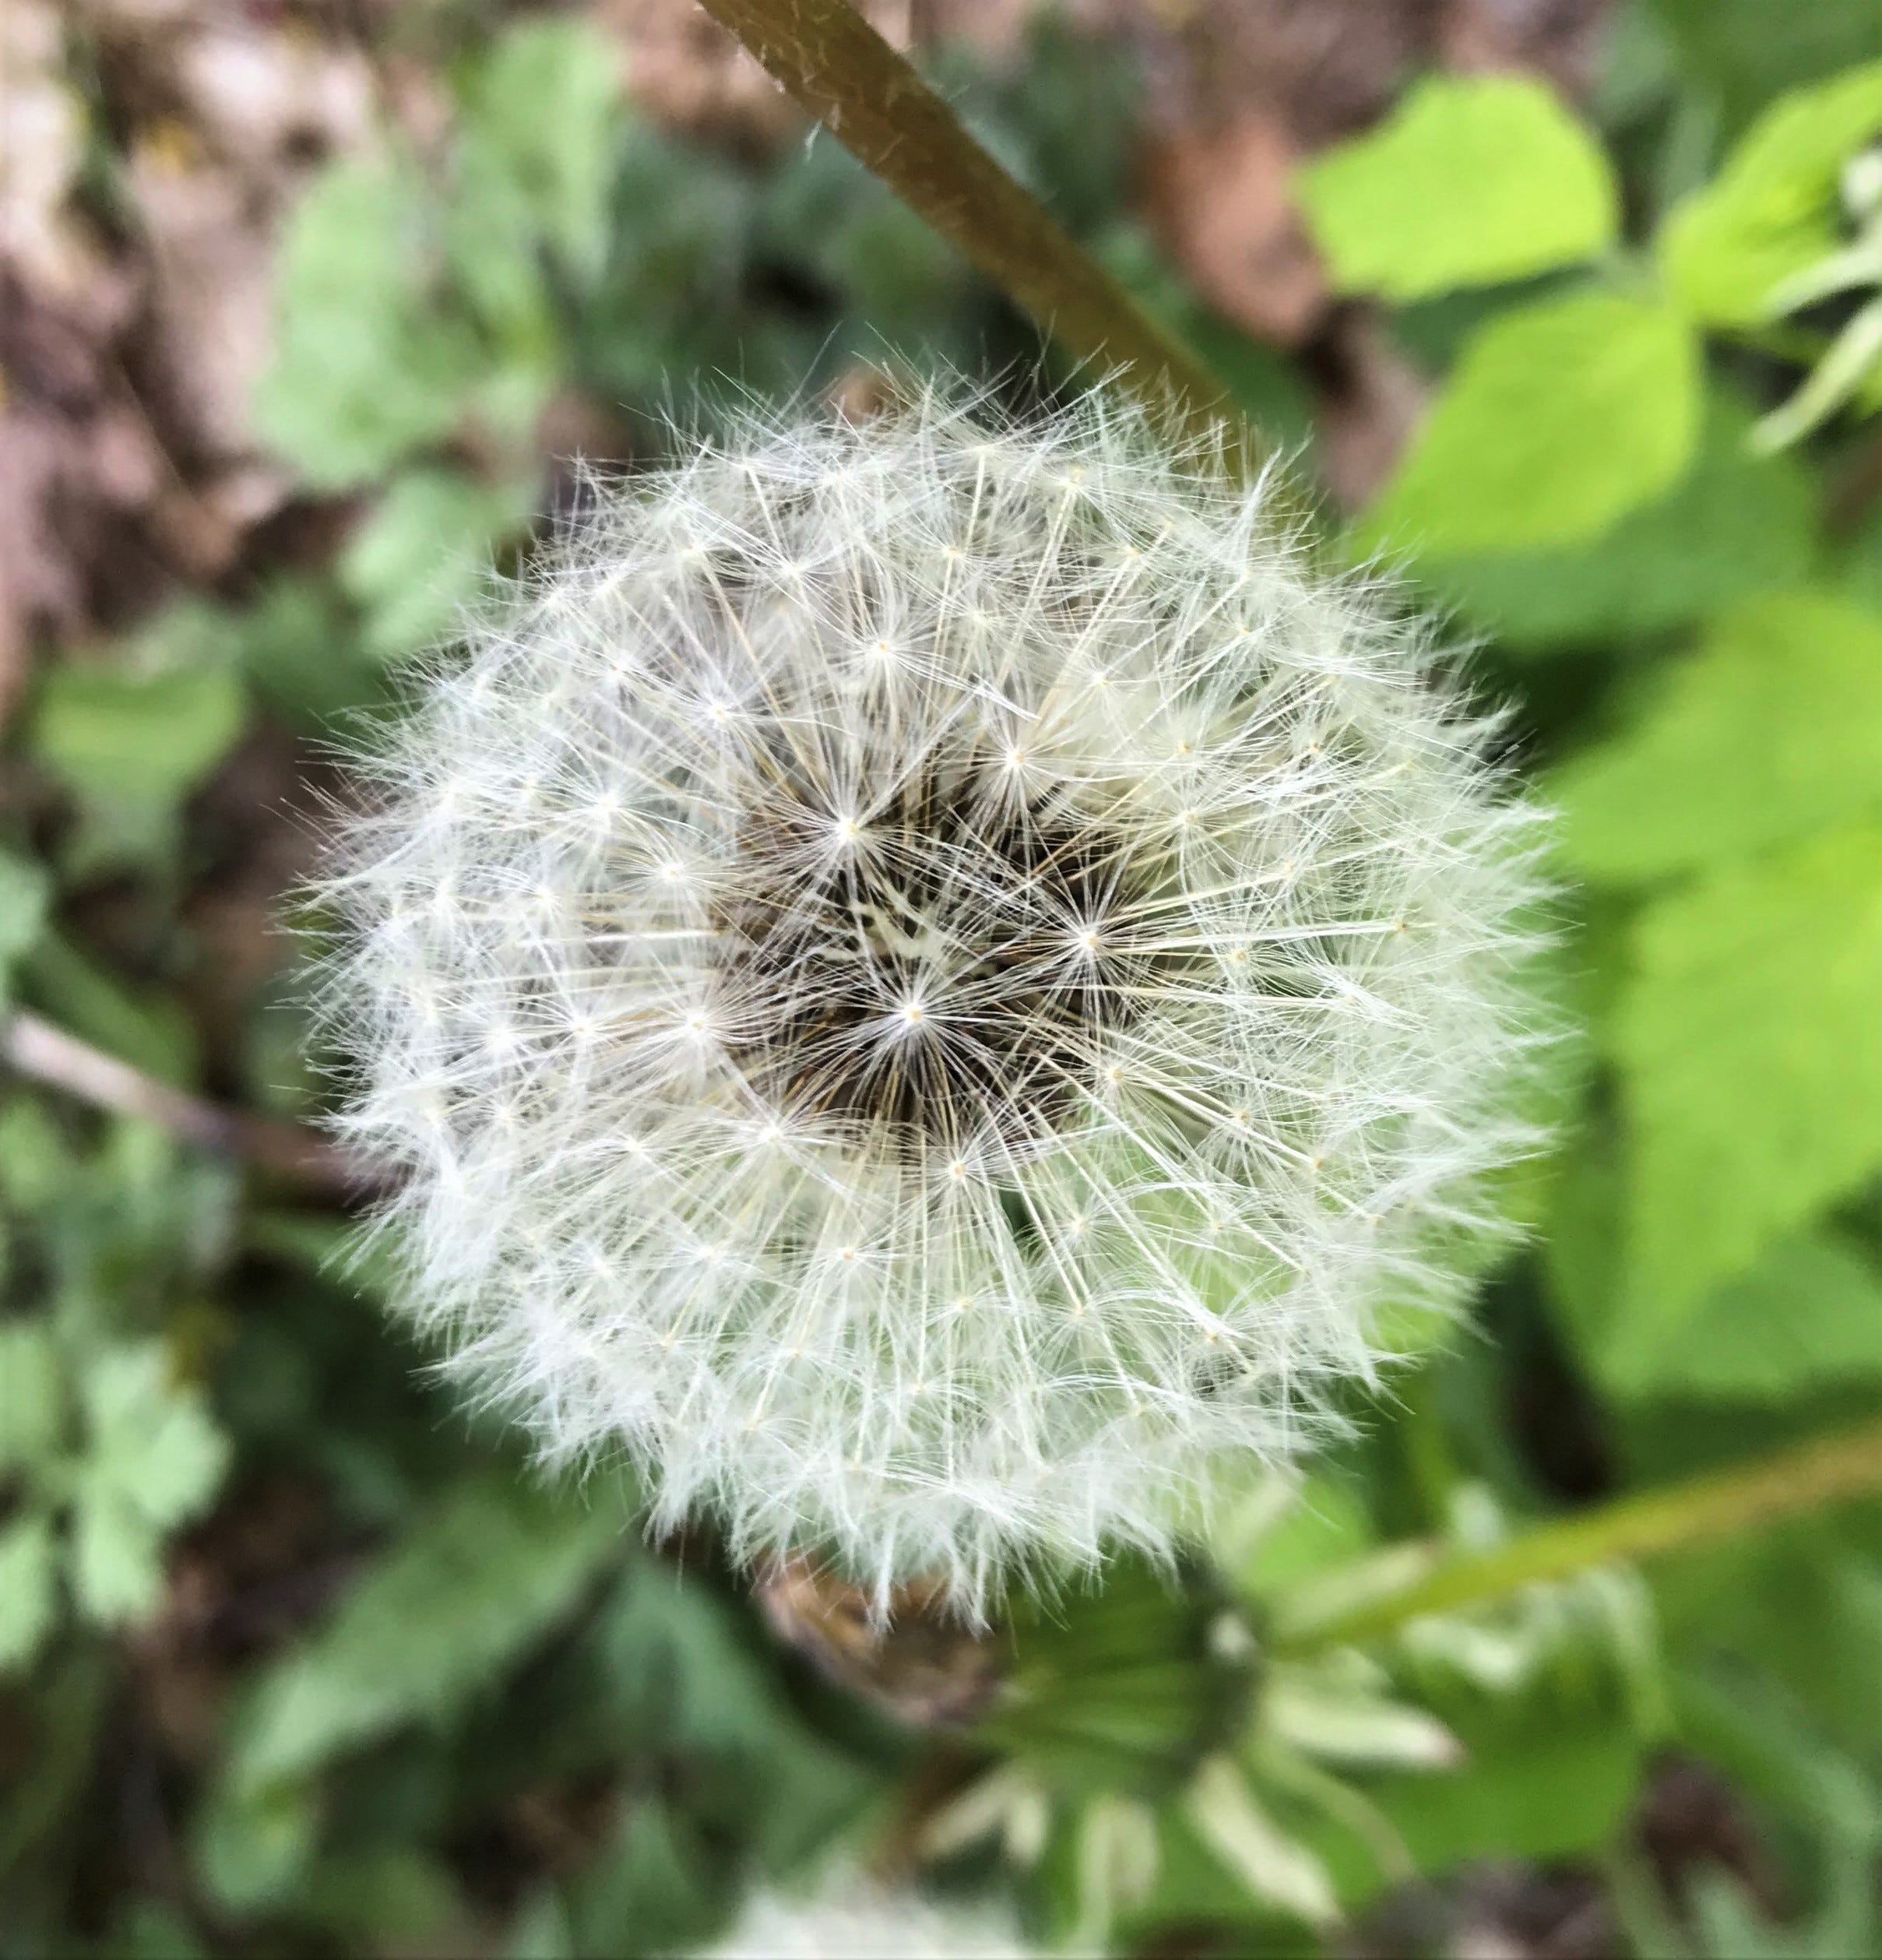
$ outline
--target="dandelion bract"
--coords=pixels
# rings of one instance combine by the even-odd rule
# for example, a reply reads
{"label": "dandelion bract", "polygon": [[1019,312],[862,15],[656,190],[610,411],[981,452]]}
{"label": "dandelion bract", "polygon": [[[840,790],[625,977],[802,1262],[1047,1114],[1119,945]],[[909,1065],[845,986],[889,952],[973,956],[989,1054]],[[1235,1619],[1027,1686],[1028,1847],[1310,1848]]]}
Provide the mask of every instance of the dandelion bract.
{"label": "dandelion bract", "polygon": [[399,1176],[386,1210],[415,1314],[441,1335],[452,1366],[520,1416],[554,1457],[625,1454],[642,1475],[657,1524],[709,1509],[738,1554],[817,1548],[876,1588],[937,1575],[970,1612],[1019,1566],[1092,1561],[1111,1543],[1166,1552],[1228,1466],[1279,1459],[1313,1424],[1328,1383],[1375,1367],[1383,1311],[1448,1300],[1456,1240],[1490,1221],[1483,1174],[1527,1147],[1511,1093],[1532,1039],[1516,973],[1528,946],[1532,818],[1483,760],[1486,727],[1437,676],[1429,635],[1367,580],[1328,579],[1272,522],[1264,487],[1236,487],[1104,394],[1020,426],[937,394],[867,422],[763,420],[630,484],[601,484],[525,581],[498,589],[364,769],[368,788],[327,886],[347,926],[329,994],[354,1074],[347,1130]]}

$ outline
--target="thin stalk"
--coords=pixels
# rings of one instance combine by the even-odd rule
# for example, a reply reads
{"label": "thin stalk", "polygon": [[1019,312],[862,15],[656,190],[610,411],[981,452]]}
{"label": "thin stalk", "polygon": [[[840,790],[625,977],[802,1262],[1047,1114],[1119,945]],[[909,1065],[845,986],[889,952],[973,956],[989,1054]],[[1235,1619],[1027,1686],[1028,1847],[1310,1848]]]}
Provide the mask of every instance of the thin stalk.
{"label": "thin stalk", "polygon": [[1780,1452],[1750,1465],[1701,1476],[1539,1528],[1494,1550],[1451,1560],[1398,1591],[1282,1626],[1275,1635],[1279,1650],[1298,1652],[1377,1638],[1421,1617],[1478,1606],[1503,1599],[1531,1585],[1560,1580],[1604,1564],[1644,1559],[1766,1525],[1833,1502],[1882,1490],[1882,1420]]}
{"label": "thin stalk", "polygon": [[371,1194],[375,1175],[324,1137],[307,1128],[207,1101],[157,1079],[26,1010],[17,1010],[0,1022],[0,1066],[104,1110],[152,1122],[192,1145],[241,1159],[272,1175],[329,1198],[355,1198]]}
{"label": "thin stalk", "polygon": [[1140,306],[968,132],[915,69],[844,0],[701,0],[707,12],[737,37],[782,87],[990,280],[1067,352],[1110,374],[1205,441],[1241,452],[1226,459],[1251,474],[1265,459],[1266,448],[1205,364]]}

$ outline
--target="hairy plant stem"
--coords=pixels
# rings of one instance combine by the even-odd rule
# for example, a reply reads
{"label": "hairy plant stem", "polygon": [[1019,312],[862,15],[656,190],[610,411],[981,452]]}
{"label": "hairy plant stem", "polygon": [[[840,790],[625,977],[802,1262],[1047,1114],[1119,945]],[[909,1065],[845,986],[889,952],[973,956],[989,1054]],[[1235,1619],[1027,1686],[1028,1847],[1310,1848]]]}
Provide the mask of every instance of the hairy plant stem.
{"label": "hairy plant stem", "polygon": [[785,90],[1068,352],[1117,378],[1152,405],[1223,449],[1229,466],[1251,474],[1259,470],[1268,452],[1205,364],[1145,311],[962,127],[948,106],[846,0],[701,0],[707,12],[737,37]]}
{"label": "hairy plant stem", "polygon": [[1743,1466],[1704,1474],[1536,1529],[1490,1552],[1451,1559],[1391,1592],[1282,1622],[1275,1631],[1277,1651],[1300,1653],[1374,1639],[1420,1617],[1493,1603],[1534,1584],[1560,1580],[1605,1564],[1643,1559],[1757,1529],[1839,1501],[1882,1490],[1882,1420],[1782,1451]]}

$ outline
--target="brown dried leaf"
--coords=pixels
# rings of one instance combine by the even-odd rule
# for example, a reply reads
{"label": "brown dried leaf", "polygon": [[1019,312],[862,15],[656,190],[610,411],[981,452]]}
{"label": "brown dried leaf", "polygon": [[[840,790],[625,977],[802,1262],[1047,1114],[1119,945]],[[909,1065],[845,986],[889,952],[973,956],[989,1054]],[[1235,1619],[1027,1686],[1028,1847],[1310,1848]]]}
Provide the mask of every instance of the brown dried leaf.
{"label": "brown dried leaf", "polygon": [[137,204],[151,273],[151,317],[139,365],[142,376],[155,391],[181,465],[241,457],[252,452],[250,400],[271,347],[273,259],[280,220],[309,173],[322,160],[364,143],[371,126],[371,81],[362,55],[288,28],[208,18],[138,48],[140,94],[169,107],[138,130],[126,171]]}
{"label": "brown dried leaf", "polygon": [[152,275],[150,330],[143,344],[146,368],[161,388],[168,414],[183,442],[199,456],[223,457],[244,452],[250,445],[250,399],[272,342],[272,242],[252,192],[234,172],[206,161],[183,143],[146,143],[132,153],[127,174],[142,217]]}
{"label": "brown dried leaf", "polygon": [[997,1633],[975,1630],[947,1610],[937,1587],[916,1582],[897,1589],[885,1624],[873,1610],[869,1594],[800,1557],[780,1562],[762,1574],[755,1589],[759,1604],[777,1637],[807,1656],[827,1677],[872,1701],[910,1726],[933,1729],[965,1726],[986,1712],[1002,1680],[1009,1646]]}
{"label": "brown dried leaf", "polygon": [[1520,67],[1540,72],[1574,95],[1585,95],[1597,78],[1601,41],[1608,17],[1607,0],[1448,0],[1441,21],[1437,46],[1440,57],[1447,65],[1469,70]]}
{"label": "brown dried leaf", "polygon": [[1428,380],[1390,339],[1375,316],[1363,308],[1349,307],[1335,314],[1316,352],[1322,373],[1317,420],[1317,442],[1322,476],[1335,499],[1349,509],[1363,508],[1384,483],[1421,417],[1431,390]]}
{"label": "brown dried leaf", "polygon": [[690,0],[600,0],[597,16],[625,48],[629,86],[637,101],[658,123],[671,130],[727,140],[762,150],[773,146],[801,126],[801,115],[758,63]]}
{"label": "brown dried leaf", "polygon": [[1156,146],[1151,159],[1151,209],[1169,248],[1205,301],[1251,333],[1285,344],[1297,343],[1311,332],[1328,302],[1325,279],[1292,201],[1289,185],[1298,155],[1284,126],[1272,114],[1254,111],[1213,134],[1196,128],[1175,129]]}
{"label": "brown dried leaf", "polygon": [[76,638],[96,618],[100,567],[113,583],[135,575],[149,556],[136,549],[137,515],[154,495],[164,464],[146,424],[127,398],[117,375],[111,347],[131,301],[128,283],[100,280],[88,288],[79,306],[58,306],[34,294],[0,258],[0,452],[6,459],[0,474],[0,720],[16,697],[32,637],[42,631]]}

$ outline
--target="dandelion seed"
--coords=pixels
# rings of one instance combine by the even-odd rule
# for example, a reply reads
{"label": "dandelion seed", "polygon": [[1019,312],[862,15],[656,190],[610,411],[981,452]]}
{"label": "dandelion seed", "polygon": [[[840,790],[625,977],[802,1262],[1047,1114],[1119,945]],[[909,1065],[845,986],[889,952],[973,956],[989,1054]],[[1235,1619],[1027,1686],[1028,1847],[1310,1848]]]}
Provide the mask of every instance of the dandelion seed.
{"label": "dandelion seed", "polygon": [[1281,1459],[1318,1431],[1331,1385],[1376,1367],[1381,1308],[1455,1299],[1458,1235],[1495,1225],[1483,1174],[1533,1144],[1511,1099],[1536,1040],[1522,990],[1534,818],[1483,761],[1487,728],[1437,676],[1429,636],[1364,581],[1327,579],[1264,522],[1264,491],[1233,487],[1115,402],[1015,428],[939,396],[864,425],[760,424],[663,473],[596,493],[526,585],[493,591],[459,670],[438,663],[412,715],[361,768],[369,792],[326,889],[349,930],[325,995],[354,1071],[346,1131],[402,1177],[383,1214],[413,1314],[558,1458],[631,1457],[663,1527],[709,1508],[740,1556],[832,1556],[877,1596],[920,1576],[972,1613],[1017,1573],[1132,1545],[1167,1557],[1227,1466]]}
{"label": "dandelion seed", "polygon": [[804,1898],[762,1891],[747,1900],[733,1929],[705,1955],[705,1960],[878,1960],[891,1955],[900,1960],[1025,1960],[1032,1951],[1005,1916],[984,1905],[941,1904],[913,1893],[889,1891],[848,1871],[828,1874],[816,1893]]}

